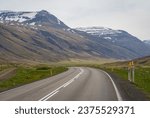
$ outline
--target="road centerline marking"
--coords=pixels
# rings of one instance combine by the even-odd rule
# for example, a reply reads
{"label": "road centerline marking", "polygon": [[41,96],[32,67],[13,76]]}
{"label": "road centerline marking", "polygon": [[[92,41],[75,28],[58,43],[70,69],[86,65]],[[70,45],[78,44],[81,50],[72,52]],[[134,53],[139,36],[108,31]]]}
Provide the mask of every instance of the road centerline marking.
{"label": "road centerline marking", "polygon": [[82,76],[81,75],[84,71],[81,67],[80,69],[80,73],[79,73],[74,77],[59,87],[45,96],[38,101],[46,101],[47,100],[59,92],[60,89],[66,87],[74,81],[76,79],[80,77],[78,76]]}
{"label": "road centerline marking", "polygon": [[68,82],[62,87],[66,87],[74,81],[75,80],[72,80]]}

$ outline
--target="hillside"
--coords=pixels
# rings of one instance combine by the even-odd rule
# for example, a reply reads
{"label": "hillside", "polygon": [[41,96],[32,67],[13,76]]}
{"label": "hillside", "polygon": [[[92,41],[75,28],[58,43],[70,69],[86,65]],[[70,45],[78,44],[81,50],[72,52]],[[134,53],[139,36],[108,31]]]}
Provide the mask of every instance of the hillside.
{"label": "hillside", "polygon": [[131,61],[133,61],[136,68],[137,67],[150,67],[150,56],[145,56],[147,57],[137,58],[132,60],[124,61],[120,61],[113,63],[108,63],[103,65],[104,67],[108,66],[106,67],[128,67],[128,63]]}
{"label": "hillside", "polygon": [[146,57],[135,59],[134,61],[137,65],[146,66],[150,66],[150,56],[146,56]]}
{"label": "hillside", "polygon": [[[116,54],[119,53],[118,57],[122,52],[122,54],[120,58],[123,57],[129,59],[131,59],[146,56],[150,55],[150,46],[147,45],[141,41],[141,40],[125,31],[121,30],[116,30],[104,27],[80,27],[82,28],[77,28],[77,30],[82,31],[78,33],[82,34],[86,37],[88,37],[92,40],[94,40],[98,43],[100,43],[104,45],[106,45],[115,51]],[[87,34],[83,33],[84,32],[88,33]],[[118,49],[116,48],[114,47],[118,47]]]}
{"label": "hillside", "polygon": [[[0,26],[0,41],[1,39],[0,48],[0,57],[9,60],[21,60],[48,61],[57,61],[62,59],[66,59],[70,57],[72,58],[75,57],[81,57],[79,58],[86,57],[90,57],[89,52],[86,53],[86,50],[88,50],[88,47],[81,46],[85,43],[85,40],[87,44],[88,42],[86,39],[82,40],[79,36],[65,31],[53,28],[49,28],[41,27],[37,30],[29,27],[16,26],[18,27],[10,26],[6,26],[2,24]],[[78,44],[79,42],[81,45]]]}
{"label": "hillside", "polygon": [[[23,61],[44,62],[56,62],[64,60],[77,59],[95,59],[99,58],[116,59],[132,59],[137,57],[141,57],[146,55],[150,55],[150,49],[142,42],[138,39],[123,31],[118,31],[120,35],[112,35],[116,38],[121,40],[116,40],[115,43],[111,41],[107,37],[107,39],[101,36],[100,38],[87,32],[80,31],[76,29],[72,29],[60,20],[55,16],[48,12],[44,10],[40,11],[34,12],[16,12],[10,11],[0,12],[0,61],[18,61],[25,62]],[[105,36],[109,37],[111,35],[109,34],[102,33],[106,35]],[[129,47],[125,47],[128,43]]]}

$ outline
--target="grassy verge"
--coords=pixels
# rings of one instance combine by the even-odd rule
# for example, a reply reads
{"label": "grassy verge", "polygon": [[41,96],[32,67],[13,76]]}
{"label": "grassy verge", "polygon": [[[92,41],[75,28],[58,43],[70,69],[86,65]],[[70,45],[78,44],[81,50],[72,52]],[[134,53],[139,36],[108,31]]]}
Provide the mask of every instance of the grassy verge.
{"label": "grassy verge", "polygon": [[[135,85],[142,89],[144,91],[150,94],[150,68],[138,67],[139,68],[135,68]],[[108,69],[104,69],[108,71],[116,74],[122,78],[127,80],[128,78],[128,73],[127,68],[106,68]]]}
{"label": "grassy verge", "polygon": [[0,91],[8,90],[9,89],[19,86],[33,82],[39,80],[52,76],[56,75],[57,74],[61,73],[67,70],[67,68],[65,67],[31,67],[33,68],[29,67],[31,68],[23,67],[18,67],[17,70],[16,75],[12,77],[11,78],[6,80],[0,81]]}

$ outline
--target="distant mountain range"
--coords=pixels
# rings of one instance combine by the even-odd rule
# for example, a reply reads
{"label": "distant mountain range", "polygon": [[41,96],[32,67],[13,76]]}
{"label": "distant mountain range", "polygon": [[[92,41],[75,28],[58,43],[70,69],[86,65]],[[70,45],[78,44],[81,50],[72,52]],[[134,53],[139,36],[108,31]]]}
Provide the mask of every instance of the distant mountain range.
{"label": "distant mountain range", "polygon": [[[83,32],[78,32],[82,35],[85,35],[85,37],[90,37],[89,39],[95,40],[98,44],[100,42],[102,44],[111,48],[117,54],[118,52],[118,56],[120,59],[122,57],[127,58],[127,57],[132,58],[143,57],[145,55],[150,55],[150,46],[145,45],[145,43],[144,43],[140,40],[134,36],[133,36],[127,32],[122,30],[114,30],[109,28],[101,27],[89,27],[85,28],[81,27],[82,28],[75,28],[78,30]],[[120,49],[118,50],[113,47],[117,47]],[[86,34],[82,33],[84,32],[88,33]],[[121,57],[120,57],[119,56],[121,55]]]}
{"label": "distant mountain range", "polygon": [[97,27],[85,28],[81,28],[73,29],[65,24],[55,16],[44,10],[37,12],[22,12],[4,11],[0,11],[0,60],[15,61],[28,61],[28,60],[44,62],[47,61],[54,61],[67,60],[73,58],[85,58],[83,59],[92,58],[105,58],[126,59],[131,59],[148,55],[150,55],[150,46],[141,41],[137,38],[124,31],[120,30],[114,30],[109,28]]}

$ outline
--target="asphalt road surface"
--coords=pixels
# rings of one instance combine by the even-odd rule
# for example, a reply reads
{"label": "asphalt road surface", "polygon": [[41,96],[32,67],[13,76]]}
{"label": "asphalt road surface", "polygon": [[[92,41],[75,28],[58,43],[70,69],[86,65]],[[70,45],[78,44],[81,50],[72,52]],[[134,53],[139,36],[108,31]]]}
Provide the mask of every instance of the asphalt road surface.
{"label": "asphalt road surface", "polygon": [[111,77],[105,72],[97,69],[82,67],[72,67],[67,71],[58,75],[42,80],[29,84],[16,88],[0,93],[0,100],[7,101],[113,101],[122,100],[122,99],[118,90]]}

